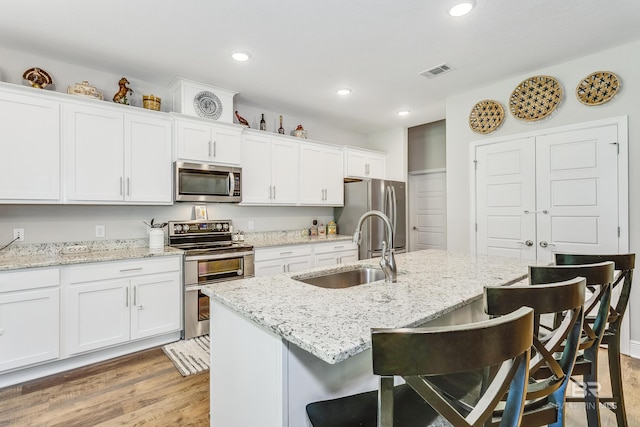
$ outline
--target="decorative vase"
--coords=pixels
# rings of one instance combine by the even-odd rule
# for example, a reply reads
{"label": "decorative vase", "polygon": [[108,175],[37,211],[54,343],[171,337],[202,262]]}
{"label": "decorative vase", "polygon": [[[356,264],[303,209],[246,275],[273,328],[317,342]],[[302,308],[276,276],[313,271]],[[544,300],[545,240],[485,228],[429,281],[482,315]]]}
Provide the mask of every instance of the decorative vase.
{"label": "decorative vase", "polygon": [[164,249],[164,232],[162,228],[151,228],[149,232],[149,249]]}

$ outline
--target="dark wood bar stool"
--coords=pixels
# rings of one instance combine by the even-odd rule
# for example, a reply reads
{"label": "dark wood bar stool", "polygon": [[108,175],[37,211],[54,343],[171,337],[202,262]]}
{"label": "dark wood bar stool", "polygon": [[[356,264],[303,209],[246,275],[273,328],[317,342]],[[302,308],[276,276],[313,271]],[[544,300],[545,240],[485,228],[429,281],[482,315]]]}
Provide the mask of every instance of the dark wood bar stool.
{"label": "dark wood bar stool", "polygon": [[[476,323],[446,327],[387,329],[372,329],[372,348],[373,372],[381,377],[379,390],[310,404],[305,408],[313,427],[422,427],[430,425],[448,425],[447,421],[455,426],[481,426],[508,391],[505,412],[501,426],[518,426],[521,418],[528,373],[534,318],[532,309],[522,306],[519,310],[501,317]],[[457,405],[450,401],[449,397],[430,382],[432,376],[470,371],[498,365],[497,374],[482,394],[482,398],[471,410],[460,412]],[[401,376],[407,383],[394,387],[394,376]]]}
{"label": "dark wood bar stool", "polygon": [[[525,305],[534,309],[534,335],[526,399],[522,421],[522,426],[563,426],[565,402],[567,387],[577,354],[581,335],[586,287],[586,279],[579,277],[564,282],[544,284],[537,286],[521,285],[486,287],[484,294],[485,312],[491,316],[502,315]],[[542,325],[541,318],[546,315],[558,316],[558,320],[552,328]],[[496,412],[491,423],[484,424],[493,426],[499,424],[501,413]]]}
{"label": "dark wood bar stool", "polygon": [[[572,380],[580,385],[583,395],[578,398],[572,395],[567,397],[566,401],[580,401],[585,403],[588,423],[589,427],[600,426],[599,398],[597,393],[598,381],[597,371],[598,359],[598,348],[603,338],[610,306],[611,290],[615,270],[613,261],[592,264],[545,266],[529,266],[529,285],[537,285],[554,281],[567,280],[580,276],[586,278],[586,285],[592,294],[584,303],[584,316],[578,356],[571,374]],[[592,323],[587,321],[587,317],[596,315]],[[582,381],[578,381],[576,377],[582,377]]]}
{"label": "dark wood bar stool", "polygon": [[[613,291],[621,285],[621,289],[616,303],[612,298],[607,320],[607,325],[602,338],[602,343],[607,345],[609,371],[612,392],[612,396],[599,396],[599,401],[615,413],[618,427],[628,427],[624,398],[620,358],[620,332],[623,319],[628,305],[633,277],[633,272],[635,265],[635,254],[619,254],[603,255],[581,254],[556,254],[555,259],[557,265],[571,265],[597,263],[605,261],[610,261],[614,262],[617,273],[611,286]],[[589,360],[582,362],[589,365],[586,369],[598,369]],[[595,322],[595,317],[589,316],[586,320],[591,323]]]}

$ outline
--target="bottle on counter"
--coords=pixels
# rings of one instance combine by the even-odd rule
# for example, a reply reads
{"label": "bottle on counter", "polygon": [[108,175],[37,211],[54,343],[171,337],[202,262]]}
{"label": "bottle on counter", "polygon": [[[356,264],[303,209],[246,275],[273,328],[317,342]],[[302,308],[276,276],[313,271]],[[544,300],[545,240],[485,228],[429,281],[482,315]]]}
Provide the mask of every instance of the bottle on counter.
{"label": "bottle on counter", "polygon": [[318,236],[321,237],[326,237],[326,227],[322,224],[321,223],[318,227]]}
{"label": "bottle on counter", "polygon": [[264,114],[262,114],[260,122],[260,130],[266,131],[266,122],[264,118]]}
{"label": "bottle on counter", "polygon": [[310,236],[316,236],[318,235],[318,231],[317,220],[313,220],[313,224],[310,229]]}

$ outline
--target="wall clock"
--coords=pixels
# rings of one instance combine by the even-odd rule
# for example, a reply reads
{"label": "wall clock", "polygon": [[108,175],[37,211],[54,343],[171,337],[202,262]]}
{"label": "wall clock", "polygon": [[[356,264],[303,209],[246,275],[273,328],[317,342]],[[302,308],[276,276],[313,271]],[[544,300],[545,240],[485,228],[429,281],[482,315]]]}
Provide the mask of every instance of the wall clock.
{"label": "wall clock", "polygon": [[216,120],[222,115],[223,109],[222,103],[218,97],[213,93],[209,91],[201,91],[194,96],[193,104],[195,112],[201,117],[209,119]]}

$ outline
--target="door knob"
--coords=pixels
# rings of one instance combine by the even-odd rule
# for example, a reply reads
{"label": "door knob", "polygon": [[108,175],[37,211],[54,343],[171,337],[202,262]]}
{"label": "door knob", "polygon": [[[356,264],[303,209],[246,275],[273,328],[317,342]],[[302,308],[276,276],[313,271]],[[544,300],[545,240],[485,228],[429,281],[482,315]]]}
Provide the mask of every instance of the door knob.
{"label": "door knob", "polygon": [[418,227],[414,226],[411,228],[416,231],[418,231]]}
{"label": "door knob", "polygon": [[517,241],[519,242],[516,243],[521,244],[522,244],[529,247],[533,246],[533,241],[531,240],[527,240],[524,242]]}
{"label": "door knob", "polygon": [[555,244],[546,242],[547,241],[542,241],[539,243],[540,247],[545,248],[549,246],[556,246]]}

